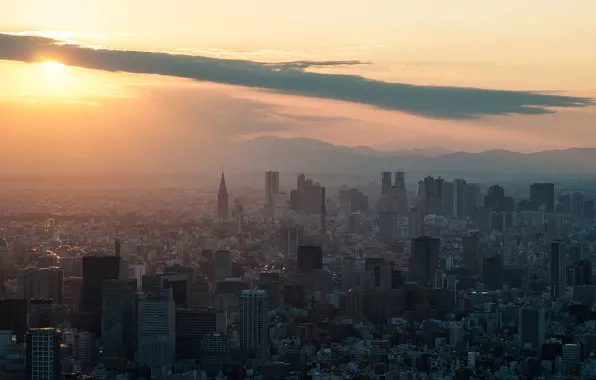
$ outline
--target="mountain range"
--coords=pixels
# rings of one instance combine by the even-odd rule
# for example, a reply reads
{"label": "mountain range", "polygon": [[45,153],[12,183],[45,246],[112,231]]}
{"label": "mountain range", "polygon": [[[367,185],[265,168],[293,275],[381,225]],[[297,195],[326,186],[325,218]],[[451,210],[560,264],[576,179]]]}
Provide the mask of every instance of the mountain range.
{"label": "mountain range", "polygon": [[377,173],[381,171],[393,171],[402,169],[406,171],[423,172],[436,175],[444,172],[459,173],[509,174],[516,175],[526,174],[543,175],[588,175],[596,171],[596,148],[572,148],[560,150],[549,150],[533,153],[522,153],[505,150],[491,150],[478,153],[460,152],[451,152],[440,147],[422,148],[407,150],[383,151],[364,146],[351,147],[335,145],[317,140],[304,138],[282,138],[266,136],[237,143],[233,148],[243,159],[237,160],[238,154],[229,155],[229,160],[225,160],[226,167],[241,170],[253,170],[257,168],[267,168],[284,172],[302,172],[355,174],[362,173]]}

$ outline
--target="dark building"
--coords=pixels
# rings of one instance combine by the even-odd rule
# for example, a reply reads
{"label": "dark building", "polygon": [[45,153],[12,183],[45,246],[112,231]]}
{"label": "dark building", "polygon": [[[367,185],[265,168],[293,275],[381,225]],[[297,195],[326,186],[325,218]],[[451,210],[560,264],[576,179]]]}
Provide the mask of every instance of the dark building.
{"label": "dark building", "polygon": [[553,298],[559,298],[565,293],[567,285],[567,274],[566,247],[564,242],[555,240],[551,243],[550,264],[551,294]]}
{"label": "dark building", "polygon": [[61,342],[60,335],[55,329],[50,328],[32,329],[26,334],[26,380],[60,380],[62,367],[61,364]]}
{"label": "dark building", "polygon": [[553,213],[555,210],[555,188],[553,183],[535,183],[530,186],[530,201],[534,209],[538,210],[540,206],[545,205],[547,213]]}
{"label": "dark building", "polygon": [[426,236],[411,239],[411,251],[409,265],[408,280],[416,283],[421,286],[427,286],[430,281],[434,279],[435,272],[438,265],[440,246],[440,239]]}
{"label": "dark building", "polygon": [[485,257],[483,261],[483,281],[487,289],[492,290],[497,290],[502,289],[503,283],[503,259],[501,255],[497,254],[489,257]]}
{"label": "dark building", "polygon": [[463,267],[467,270],[472,273],[476,273],[478,269],[479,243],[479,238],[477,234],[473,234],[468,236],[464,236],[462,239],[462,257]]}
{"label": "dark building", "polygon": [[205,336],[211,333],[221,333],[225,328],[225,318],[223,313],[214,309],[192,308],[176,308],[176,322],[175,333],[176,355],[177,359],[199,359],[201,344]]}
{"label": "dark building", "polygon": [[200,349],[202,350],[200,356],[201,368],[206,371],[208,378],[214,378],[222,370],[223,366],[229,359],[229,351],[230,351],[228,339],[225,335],[217,333],[210,333],[202,338]]}
{"label": "dark building", "polygon": [[23,343],[26,331],[27,331],[27,299],[0,299],[0,330],[10,330],[16,335],[17,343]]}
{"label": "dark building", "polygon": [[103,282],[102,321],[103,358],[123,360],[134,360],[135,317],[135,295],[137,292],[137,282],[134,278],[133,280],[107,280]]}
{"label": "dark building", "polygon": [[53,309],[53,301],[50,299],[31,299],[29,302],[29,328],[48,328],[52,327]]}
{"label": "dark building", "polygon": [[227,189],[225,179],[223,171],[222,173],[219,188],[217,199],[218,209],[218,215],[219,219],[224,221],[228,219],[229,213],[229,202]]}
{"label": "dark building", "polygon": [[323,253],[321,246],[299,246],[297,254],[297,268],[299,272],[311,272],[316,269],[322,269]]}
{"label": "dark building", "polygon": [[103,284],[105,280],[115,280],[119,278],[120,262],[121,258],[116,256],[85,256],[83,259],[83,285],[78,325],[81,330],[92,332],[101,337],[101,323],[103,294]]}
{"label": "dark building", "polygon": [[188,304],[188,291],[189,281],[193,274],[168,274],[146,275],[142,276],[142,291],[145,293],[158,293],[166,289],[171,289],[176,307],[186,307]]}
{"label": "dark building", "polygon": [[593,219],[595,216],[595,205],[593,200],[586,200],[584,203],[584,215],[586,219]]}

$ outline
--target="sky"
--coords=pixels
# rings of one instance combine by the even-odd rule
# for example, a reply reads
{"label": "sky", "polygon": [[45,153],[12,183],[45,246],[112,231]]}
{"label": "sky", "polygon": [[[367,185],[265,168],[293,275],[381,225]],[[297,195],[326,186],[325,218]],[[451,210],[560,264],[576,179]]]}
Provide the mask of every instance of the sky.
{"label": "sky", "polygon": [[240,141],[265,135],[312,138],[340,145],[365,145],[384,150],[440,146],[450,150],[479,151],[499,148],[523,152],[594,146],[596,112],[592,99],[596,97],[596,23],[592,22],[596,7],[594,0],[504,0],[498,1],[457,0],[378,0],[374,1],[340,0],[285,2],[270,0],[191,1],[127,0],[78,1],[70,0],[0,0],[0,109],[5,137],[0,155],[8,159],[29,150],[24,167],[37,165],[47,156],[60,156],[64,165],[71,165],[79,159],[94,159],[111,150],[114,161],[157,155],[165,159],[183,150],[200,150],[230,141]]}

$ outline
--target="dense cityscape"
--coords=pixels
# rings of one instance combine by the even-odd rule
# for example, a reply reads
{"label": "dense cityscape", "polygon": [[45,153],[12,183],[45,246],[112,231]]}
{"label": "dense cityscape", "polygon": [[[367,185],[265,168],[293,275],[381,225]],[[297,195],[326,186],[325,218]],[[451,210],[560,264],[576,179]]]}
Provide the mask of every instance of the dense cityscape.
{"label": "dense cityscape", "polygon": [[[235,190],[227,183],[225,172],[209,188],[112,189],[108,190],[0,193],[0,379],[219,379],[319,379],[596,379],[596,288],[592,260],[596,247],[595,206],[591,191],[553,183],[526,183],[524,192],[495,184],[471,183],[459,177],[450,181],[430,176],[407,183],[405,172],[386,172],[357,188],[347,185],[327,186],[302,173],[290,174],[268,171],[259,188]],[[281,183],[296,183],[286,189]]]}

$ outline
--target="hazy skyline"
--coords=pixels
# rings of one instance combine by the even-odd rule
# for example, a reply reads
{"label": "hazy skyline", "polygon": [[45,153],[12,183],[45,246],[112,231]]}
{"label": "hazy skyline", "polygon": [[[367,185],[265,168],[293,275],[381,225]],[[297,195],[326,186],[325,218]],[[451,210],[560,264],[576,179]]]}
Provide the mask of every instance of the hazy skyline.
{"label": "hazy skyline", "polygon": [[[76,157],[98,158],[109,149],[114,165],[125,163],[128,158],[156,154],[166,159],[185,149],[205,149],[216,142],[235,141],[266,135],[313,138],[339,145],[365,145],[383,149],[441,146],[451,150],[479,151],[499,148],[527,152],[546,149],[593,146],[596,87],[594,42],[596,3],[589,1],[504,1],[487,4],[469,0],[451,1],[378,1],[372,6],[364,1],[280,3],[267,0],[250,3],[230,1],[224,3],[181,1],[174,5],[156,1],[90,2],[27,0],[15,3],[0,0],[0,107],[3,117],[4,148],[0,154],[6,160],[26,150],[31,155],[62,155],[64,163],[76,164]],[[47,64],[48,60],[69,65]]]}

